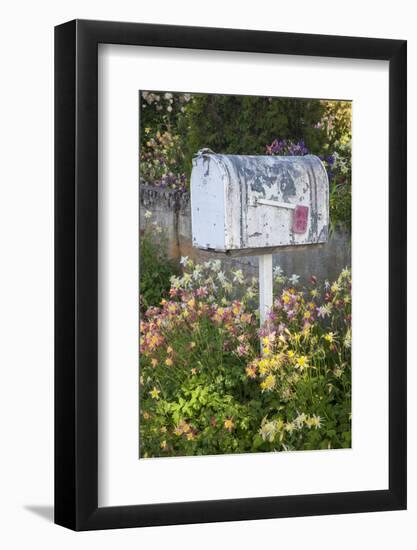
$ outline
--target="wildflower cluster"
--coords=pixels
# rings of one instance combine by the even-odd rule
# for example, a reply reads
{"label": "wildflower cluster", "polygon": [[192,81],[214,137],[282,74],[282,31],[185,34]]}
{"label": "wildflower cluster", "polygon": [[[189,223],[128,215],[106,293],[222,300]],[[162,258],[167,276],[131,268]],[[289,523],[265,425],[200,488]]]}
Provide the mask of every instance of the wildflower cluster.
{"label": "wildflower cluster", "polygon": [[186,190],[187,179],[183,169],[184,155],[180,126],[181,121],[191,98],[191,94],[181,94],[169,92],[161,92],[141,91],[141,136],[140,159],[140,176],[141,182],[159,187],[174,189],[182,192]]}
{"label": "wildflower cluster", "polygon": [[182,257],[182,274],[171,277],[169,293],[159,305],[150,307],[142,317],[140,331],[141,457],[165,456],[348,447],[350,443],[350,270],[344,270],[335,282],[319,285],[313,276],[307,288],[301,286],[296,275],[286,277],[279,268],[275,270],[276,289],[274,305],[264,325],[259,329],[259,316],[256,308],[257,280],[246,281],[241,270],[227,271],[219,259],[196,265],[188,257]]}

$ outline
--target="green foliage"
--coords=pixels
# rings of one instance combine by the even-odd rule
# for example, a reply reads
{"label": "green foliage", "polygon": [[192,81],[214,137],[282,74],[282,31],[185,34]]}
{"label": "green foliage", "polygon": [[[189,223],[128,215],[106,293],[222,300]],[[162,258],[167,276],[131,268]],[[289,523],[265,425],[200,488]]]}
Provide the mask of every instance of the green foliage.
{"label": "green foliage", "polygon": [[265,154],[266,146],[278,137],[296,141],[303,139],[310,149],[320,149],[324,143],[325,133],[312,127],[324,116],[324,109],[319,101],[315,100],[269,97],[195,94],[187,109],[189,131],[185,137],[186,152],[185,156],[186,174],[190,173],[192,155],[201,148],[208,147],[214,151],[229,154]]}
{"label": "green foliage", "polygon": [[149,308],[141,323],[140,418],[140,448],[142,457],[321,449],[350,447],[351,441],[351,384],[350,271],[344,270],[334,284],[318,285],[314,277],[309,288],[299,288],[295,278],[288,279],[280,272],[276,278],[276,299],[270,317],[261,330],[262,351],[260,347],[258,328],[258,313],[252,311],[251,305],[257,290],[253,281],[248,285],[239,270],[226,275],[218,261],[197,266],[185,258],[185,270],[181,277],[172,277],[169,299],[162,301],[160,307]]}
{"label": "green foliage", "polygon": [[178,272],[175,261],[169,259],[167,255],[167,238],[165,232],[156,224],[154,224],[147,220],[146,226],[140,237],[140,305],[142,312],[153,305],[159,305],[162,298],[167,295],[170,287],[170,278]]}

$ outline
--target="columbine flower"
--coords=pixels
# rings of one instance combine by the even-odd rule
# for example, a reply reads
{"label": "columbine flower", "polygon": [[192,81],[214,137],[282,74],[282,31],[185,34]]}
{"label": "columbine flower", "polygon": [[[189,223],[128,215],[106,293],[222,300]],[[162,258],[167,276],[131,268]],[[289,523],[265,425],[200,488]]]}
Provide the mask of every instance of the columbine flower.
{"label": "columbine flower", "polygon": [[154,386],[152,390],[149,393],[152,399],[154,399],[158,400],[159,398],[160,390],[159,390]]}
{"label": "columbine flower", "polygon": [[285,425],[285,430],[291,435],[296,428],[296,426],[294,422],[287,422]]}
{"label": "columbine flower", "polygon": [[202,269],[200,265],[196,265],[193,272],[193,276],[194,280],[197,280],[201,275],[201,273]]}
{"label": "columbine flower", "polygon": [[187,265],[188,261],[188,256],[181,256],[180,263],[181,265],[185,267]]}
{"label": "columbine flower", "polygon": [[324,338],[327,342],[332,343],[335,341],[335,333],[331,332],[330,332],[325,335],[324,334]]}
{"label": "columbine flower", "polygon": [[234,427],[234,423],[232,419],[230,418],[229,418],[224,421],[224,425],[225,429],[229,431],[230,432],[232,431]]}
{"label": "columbine flower", "polygon": [[260,385],[262,391],[272,391],[275,387],[276,383],[276,379],[275,375],[269,374],[265,379]]}
{"label": "columbine flower", "polygon": [[296,274],[292,274],[290,278],[289,279],[290,284],[295,285],[299,282],[300,276]]}
{"label": "columbine flower", "polygon": [[173,361],[172,358],[168,357],[165,361],[165,363],[167,366],[171,366],[173,365]]}
{"label": "columbine flower", "polygon": [[225,283],[227,279],[226,278],[225,273],[223,271],[219,271],[217,274],[217,278],[218,280],[221,284]]}
{"label": "columbine flower", "polygon": [[304,423],[306,423],[307,417],[305,413],[302,413],[297,416],[294,421],[295,424],[298,429],[302,428]]}
{"label": "columbine flower", "polygon": [[203,297],[207,296],[208,292],[207,287],[203,286],[205,287],[199,287],[196,291],[196,295],[199,297]]}
{"label": "columbine flower", "polygon": [[181,279],[173,275],[173,276],[170,277],[170,282],[173,289],[178,290],[181,286]]}
{"label": "columbine flower", "polygon": [[350,348],[351,346],[351,332],[349,328],[346,334],[344,341],[344,345],[346,348]]}
{"label": "columbine flower", "polygon": [[332,304],[330,303],[328,303],[324,305],[317,308],[317,313],[318,317],[324,318],[330,315],[332,308]]}
{"label": "columbine flower", "polygon": [[237,347],[236,351],[237,355],[241,357],[247,355],[249,351],[249,346],[245,344],[241,344]]}
{"label": "columbine flower", "polygon": [[221,261],[219,260],[214,260],[211,262],[211,266],[214,271],[219,271],[221,268]]}
{"label": "columbine flower", "polygon": [[256,378],[256,367],[251,365],[248,365],[245,370],[248,377],[249,378],[253,379]]}
{"label": "columbine flower", "polygon": [[331,291],[334,293],[336,293],[340,291],[340,286],[336,281],[331,287]]}
{"label": "columbine flower", "polygon": [[274,267],[273,272],[274,277],[281,277],[283,275],[283,271],[281,267],[277,265],[277,266]]}
{"label": "columbine flower", "polygon": [[242,270],[239,269],[234,272],[232,272],[234,276],[233,281],[233,282],[242,283],[243,283],[244,279]]}
{"label": "columbine flower", "polygon": [[305,368],[308,368],[307,356],[302,356],[298,358],[295,366],[299,368],[302,372]]}
{"label": "columbine flower", "polygon": [[264,441],[273,442],[276,436],[279,431],[280,426],[276,420],[268,421],[266,417],[262,421],[261,427],[259,433]]}
{"label": "columbine flower", "polygon": [[153,215],[151,211],[147,210],[146,211],[144,215],[144,216],[146,219],[150,219],[152,216]]}
{"label": "columbine flower", "polygon": [[314,427],[318,430],[321,426],[321,417],[317,415],[314,414],[311,418],[310,416],[309,423],[310,427]]}

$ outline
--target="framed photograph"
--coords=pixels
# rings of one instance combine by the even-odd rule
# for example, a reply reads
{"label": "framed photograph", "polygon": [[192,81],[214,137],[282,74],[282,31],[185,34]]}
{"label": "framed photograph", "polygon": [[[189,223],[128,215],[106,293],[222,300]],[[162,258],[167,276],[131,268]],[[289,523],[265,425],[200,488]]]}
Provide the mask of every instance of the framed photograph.
{"label": "framed photograph", "polygon": [[86,530],[406,509],[406,41],[395,40],[77,20],[55,27],[55,523],[76,530]]}

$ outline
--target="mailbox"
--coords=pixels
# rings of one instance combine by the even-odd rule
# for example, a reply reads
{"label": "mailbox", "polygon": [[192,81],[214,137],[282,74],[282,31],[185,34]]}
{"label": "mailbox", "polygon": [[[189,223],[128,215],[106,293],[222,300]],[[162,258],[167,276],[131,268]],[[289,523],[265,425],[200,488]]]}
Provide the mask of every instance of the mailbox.
{"label": "mailbox", "polygon": [[249,156],[216,154],[204,148],[194,157],[191,178],[192,245],[201,249],[230,253],[268,253],[275,248],[323,243],[327,241],[329,220],[329,185],[327,173],[320,159],[314,155],[298,156]]}

